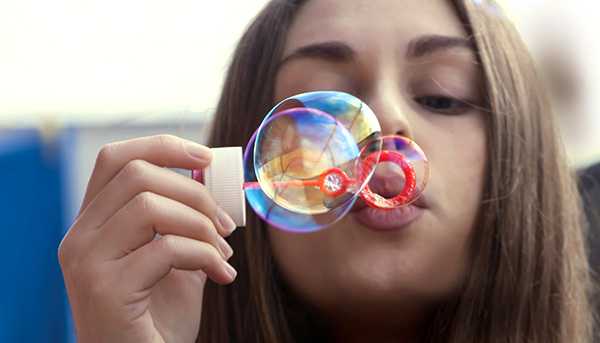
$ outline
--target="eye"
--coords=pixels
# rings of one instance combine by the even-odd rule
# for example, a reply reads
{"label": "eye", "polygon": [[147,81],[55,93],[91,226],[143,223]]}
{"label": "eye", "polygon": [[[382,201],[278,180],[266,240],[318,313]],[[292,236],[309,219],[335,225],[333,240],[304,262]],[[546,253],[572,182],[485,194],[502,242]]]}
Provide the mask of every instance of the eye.
{"label": "eye", "polygon": [[464,101],[454,98],[446,96],[440,95],[429,95],[425,96],[417,97],[413,100],[426,109],[430,111],[438,113],[456,115],[464,113],[470,109],[470,105]]}

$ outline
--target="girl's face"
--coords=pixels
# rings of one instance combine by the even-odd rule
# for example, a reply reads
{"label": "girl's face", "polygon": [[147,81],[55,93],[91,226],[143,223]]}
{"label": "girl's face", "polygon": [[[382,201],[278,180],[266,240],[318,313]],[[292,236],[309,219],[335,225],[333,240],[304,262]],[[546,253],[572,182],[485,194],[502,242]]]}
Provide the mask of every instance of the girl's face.
{"label": "girl's face", "polygon": [[449,0],[310,0],[299,11],[288,36],[282,64],[276,79],[276,102],[298,93],[317,90],[338,90],[353,94],[367,103],[378,117],[384,134],[400,134],[417,141],[429,158],[431,170],[429,183],[419,206],[412,206],[410,219],[391,219],[386,223],[372,224],[353,212],[330,228],[312,234],[296,234],[270,229],[271,244],[280,269],[295,293],[336,322],[359,318],[362,324],[392,322],[409,323],[413,320],[421,320],[435,305],[456,295],[463,281],[469,260],[469,243],[480,203],[486,158],[485,115],[475,106],[483,103],[481,76],[472,45]]}

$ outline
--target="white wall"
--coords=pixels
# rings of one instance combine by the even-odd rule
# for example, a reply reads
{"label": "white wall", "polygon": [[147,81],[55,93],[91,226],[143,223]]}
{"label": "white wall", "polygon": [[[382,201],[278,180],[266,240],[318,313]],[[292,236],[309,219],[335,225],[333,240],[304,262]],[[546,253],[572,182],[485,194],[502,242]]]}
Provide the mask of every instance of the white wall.
{"label": "white wall", "polygon": [[38,123],[40,117],[72,123],[99,123],[114,122],[143,115],[188,111],[209,113],[214,106],[232,50],[245,27],[267,0],[220,0],[216,1],[186,0],[0,0],[0,126],[20,126]]}

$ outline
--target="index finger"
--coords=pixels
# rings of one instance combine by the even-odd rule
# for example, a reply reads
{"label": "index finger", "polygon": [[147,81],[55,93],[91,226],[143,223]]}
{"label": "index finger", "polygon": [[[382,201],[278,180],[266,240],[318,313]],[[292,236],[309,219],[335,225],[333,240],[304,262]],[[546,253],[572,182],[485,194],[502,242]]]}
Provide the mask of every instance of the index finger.
{"label": "index finger", "polygon": [[212,158],[212,153],[209,147],[171,135],[156,135],[117,142],[106,145],[99,152],[79,213],[81,213],[112,178],[129,162],[133,160],[143,160],[162,167],[189,169],[200,169],[209,165]]}

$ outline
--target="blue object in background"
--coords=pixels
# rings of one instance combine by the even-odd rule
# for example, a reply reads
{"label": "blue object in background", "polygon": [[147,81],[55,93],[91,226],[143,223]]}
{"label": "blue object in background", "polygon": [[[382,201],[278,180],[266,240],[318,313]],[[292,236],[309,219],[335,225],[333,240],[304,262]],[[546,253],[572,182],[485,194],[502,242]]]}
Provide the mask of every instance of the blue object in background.
{"label": "blue object in background", "polygon": [[70,328],[70,319],[62,277],[57,259],[57,249],[66,227],[64,220],[65,206],[64,169],[66,164],[64,159],[72,145],[68,141],[71,134],[67,131],[45,142],[37,130],[16,130],[0,133],[0,225],[2,235],[0,253],[0,259],[3,263],[2,280],[0,284],[0,342],[68,342],[73,340]]}

